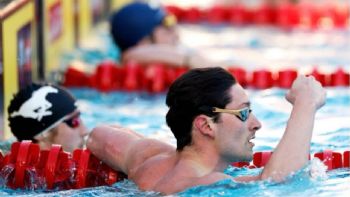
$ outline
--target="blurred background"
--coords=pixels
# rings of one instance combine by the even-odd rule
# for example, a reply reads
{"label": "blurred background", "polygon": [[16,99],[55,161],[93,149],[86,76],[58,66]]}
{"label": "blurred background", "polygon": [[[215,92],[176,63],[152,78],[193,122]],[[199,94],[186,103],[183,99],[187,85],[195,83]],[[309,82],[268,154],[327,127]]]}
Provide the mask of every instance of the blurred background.
{"label": "blurred background", "polygon": [[[259,69],[267,69],[272,72],[284,69],[295,69],[300,73],[309,73],[316,70],[328,75],[339,72],[348,76],[350,59],[349,18],[350,1],[346,0],[312,0],[306,1],[288,0],[248,0],[244,1],[234,0],[161,0],[163,1],[147,1],[157,6],[165,6],[169,14],[173,14],[177,18],[180,43],[191,50],[195,49],[208,58],[225,63],[228,66],[241,68],[250,73]],[[49,0],[45,1],[35,0],[1,0],[0,57],[0,140],[6,139],[10,137],[7,125],[7,116],[6,109],[13,94],[26,85],[34,81],[45,81],[72,86],[95,87],[89,82],[77,84],[76,80],[84,81],[96,72],[97,66],[106,60],[111,60],[119,67],[123,67],[120,63],[120,50],[113,43],[109,34],[108,17],[114,12],[132,0]],[[79,71],[78,76],[83,76],[83,80],[73,73]],[[72,71],[74,80],[70,82]]]}

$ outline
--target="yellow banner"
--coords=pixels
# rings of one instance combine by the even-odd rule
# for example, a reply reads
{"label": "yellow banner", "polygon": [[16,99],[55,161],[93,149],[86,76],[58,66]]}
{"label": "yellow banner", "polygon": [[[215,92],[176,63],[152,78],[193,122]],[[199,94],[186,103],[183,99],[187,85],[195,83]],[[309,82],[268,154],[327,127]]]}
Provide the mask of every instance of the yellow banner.
{"label": "yellow banner", "polygon": [[57,71],[59,67],[60,59],[61,54],[68,51],[73,49],[74,45],[74,1],[70,0],[46,0],[44,7],[44,39],[45,37],[44,45],[46,54],[45,59],[45,78],[50,81],[52,72]]}
{"label": "yellow banner", "polygon": [[[7,139],[12,136],[9,128],[7,118],[8,120],[7,108],[13,96],[18,90],[19,85],[18,70],[19,63],[20,60],[18,52],[24,49],[18,49],[24,46],[19,41],[20,36],[19,32],[25,28],[29,28],[29,33],[31,37],[30,42],[32,47],[35,45],[34,10],[34,5],[33,1],[28,1],[24,4],[22,0],[22,5],[17,7],[15,11],[12,12],[2,20],[2,37],[3,61],[4,93],[4,127],[5,125],[4,139]],[[32,62],[31,64],[35,65],[36,63],[32,55],[30,58]],[[36,71],[36,65],[31,68]],[[28,42],[23,42],[25,46],[27,43]]]}

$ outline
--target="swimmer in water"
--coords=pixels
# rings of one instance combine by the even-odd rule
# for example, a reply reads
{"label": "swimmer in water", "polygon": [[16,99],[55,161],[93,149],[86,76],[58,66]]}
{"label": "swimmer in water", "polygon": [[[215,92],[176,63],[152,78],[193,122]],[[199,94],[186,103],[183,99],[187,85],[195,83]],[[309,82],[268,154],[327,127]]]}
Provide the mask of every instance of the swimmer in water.
{"label": "swimmer in water", "polygon": [[121,51],[122,60],[121,58],[122,64],[132,61],[142,64],[159,63],[175,66],[206,67],[214,65],[214,62],[195,51],[187,49],[179,45],[179,36],[176,27],[176,18],[172,15],[167,14],[164,8],[148,4],[144,2],[132,2],[123,7],[112,15],[110,19],[110,29],[112,37],[115,43]]}
{"label": "swimmer in water", "polygon": [[25,88],[20,90],[12,99],[8,108],[9,120],[9,124],[11,131],[17,139],[17,141],[28,140],[38,143],[41,149],[46,150],[50,149],[53,144],[61,144],[64,151],[72,152],[74,149],[81,148],[85,145],[84,137],[88,134],[87,130],[80,117],[80,112],[76,105],[76,99],[65,89],[59,86],[47,84],[37,84],[33,83]]}
{"label": "swimmer in water", "polygon": [[100,126],[94,129],[88,138],[87,147],[98,157],[115,169],[126,173],[129,179],[135,182],[141,190],[151,190],[167,194],[173,194],[198,185],[207,185],[225,179],[230,179],[240,182],[245,182],[268,179],[279,182],[283,180],[292,173],[307,165],[315,115],[316,111],[324,105],[326,97],[326,92],[319,82],[312,77],[299,76],[294,82],[291,88],[286,95],[286,100],[294,106],[283,136],[261,174],[257,176],[250,176],[232,177],[222,172],[233,162],[244,161],[251,161],[253,157],[253,152],[255,133],[261,128],[261,124],[252,111],[250,101],[244,89],[238,84],[233,76],[221,67],[213,68],[200,68],[191,70],[180,77],[172,84],[167,94],[166,103],[169,108],[166,117],[166,121],[177,141],[176,148],[162,141],[147,138],[129,129],[116,126]]}

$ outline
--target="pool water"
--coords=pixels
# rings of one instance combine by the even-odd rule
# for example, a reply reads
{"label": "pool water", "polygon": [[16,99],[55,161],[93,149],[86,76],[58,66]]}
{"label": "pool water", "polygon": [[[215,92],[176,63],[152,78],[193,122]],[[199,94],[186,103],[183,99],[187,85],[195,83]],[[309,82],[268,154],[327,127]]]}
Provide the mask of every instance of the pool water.
{"label": "pool water", "polygon": [[[135,130],[149,137],[160,139],[164,140],[174,145],[176,144],[172,134],[164,121],[167,110],[165,103],[165,94],[150,94],[146,92],[137,93],[115,92],[107,94],[103,94],[90,89],[71,89],[75,96],[79,99],[78,103],[83,113],[82,117],[86,123],[88,128],[91,129],[99,124],[119,124]],[[350,148],[350,110],[345,110],[350,104],[350,88],[327,88],[327,102],[325,106],[319,110],[316,116],[315,129],[311,153],[328,149],[343,151]],[[261,91],[249,89],[247,91],[251,98],[253,112],[262,122],[263,128],[256,133],[256,151],[270,150],[274,148],[282,135],[291,110],[291,106],[284,98],[286,90],[275,88]]]}
{"label": "pool water", "polygon": [[[284,32],[274,29],[255,27],[240,28],[220,26],[211,27],[203,26],[184,25],[180,30],[182,42],[189,47],[200,49],[204,55],[220,61],[227,61],[235,65],[239,65],[249,70],[257,69],[262,67],[277,70],[288,66],[292,66],[300,71],[304,68],[311,68],[315,65],[327,71],[336,69],[339,65],[348,66],[344,68],[349,71],[350,49],[349,30],[338,32]],[[70,89],[78,99],[78,104],[82,112],[82,119],[90,130],[100,124],[119,124],[135,130],[149,137],[159,139],[175,145],[175,140],[165,122],[165,115],[167,111],[165,104],[165,93],[152,95],[146,92],[114,92],[103,94],[91,89]],[[309,164],[289,178],[285,183],[278,184],[267,181],[261,181],[244,184],[226,180],[207,186],[200,186],[188,189],[173,196],[347,196],[350,192],[350,168],[337,169],[325,173],[324,166],[317,160],[311,160]],[[311,148],[311,153],[330,149],[341,153],[345,150],[350,150],[350,88],[327,88],[328,95],[326,105],[317,112]],[[261,91],[249,89],[248,93],[251,99],[253,112],[261,120],[263,127],[256,134],[254,151],[270,151],[274,149],[282,135],[292,107],[284,98],[285,90],[274,88]],[[109,186],[63,191],[35,191],[13,190],[6,188],[0,179],[0,196],[75,196],[160,196],[159,192],[141,192],[132,181],[126,180]],[[97,39],[76,52],[67,54],[62,59],[62,65],[67,65],[71,60],[78,59],[88,63],[88,70],[93,70],[99,62],[105,59],[119,60],[120,55],[108,35],[108,31],[104,27],[96,32]],[[232,176],[260,174],[262,168],[252,169],[230,167],[224,172]],[[313,178],[309,177],[310,172],[318,174]]]}
{"label": "pool water", "polygon": [[[70,89],[78,99],[78,104],[82,112],[82,118],[89,129],[101,124],[120,124],[138,131],[146,136],[169,142],[175,145],[175,141],[165,122],[165,115],[167,111],[165,104],[165,94],[158,94],[152,95],[145,92],[137,93],[115,92],[103,94],[90,89]],[[346,196],[350,191],[350,174],[349,167],[330,171],[325,174],[325,166],[315,158],[308,165],[291,177],[284,183],[277,184],[269,181],[262,181],[244,184],[226,180],[207,186],[200,186],[188,189],[174,196],[240,196],[244,195],[255,196]],[[342,152],[350,149],[350,110],[346,110],[350,104],[350,88],[327,88],[328,94],[326,105],[317,112],[312,142],[311,153],[322,151],[326,149]],[[254,151],[269,151],[273,150],[284,131],[291,107],[284,98],[285,90],[276,88],[262,91],[248,90],[252,105],[253,113],[261,120],[263,127],[256,135]],[[33,191],[13,190],[5,188],[0,189],[0,196],[18,195],[35,196],[150,196],[157,196],[161,194],[154,192],[141,192],[132,181],[127,180],[110,186],[63,191]],[[224,172],[232,176],[247,175],[255,175],[261,172],[262,168],[252,169],[230,167]],[[317,171],[317,177],[309,177],[310,171]]]}

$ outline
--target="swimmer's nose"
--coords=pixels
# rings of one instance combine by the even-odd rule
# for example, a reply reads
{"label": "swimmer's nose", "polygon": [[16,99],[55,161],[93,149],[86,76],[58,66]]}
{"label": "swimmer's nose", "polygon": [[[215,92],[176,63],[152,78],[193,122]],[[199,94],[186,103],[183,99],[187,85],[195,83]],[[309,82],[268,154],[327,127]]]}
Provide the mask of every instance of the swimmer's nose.
{"label": "swimmer's nose", "polygon": [[251,119],[250,130],[255,132],[261,128],[262,127],[261,123],[254,114],[249,114],[251,115]]}

